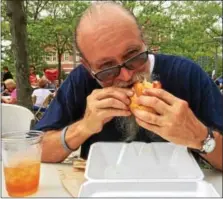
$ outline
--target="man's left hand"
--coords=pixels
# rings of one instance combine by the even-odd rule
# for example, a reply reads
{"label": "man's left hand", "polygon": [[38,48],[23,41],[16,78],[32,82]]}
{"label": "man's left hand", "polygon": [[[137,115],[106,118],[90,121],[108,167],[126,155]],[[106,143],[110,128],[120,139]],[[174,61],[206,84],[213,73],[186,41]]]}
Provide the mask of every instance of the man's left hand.
{"label": "man's left hand", "polygon": [[155,133],[167,140],[176,144],[180,144],[188,147],[197,149],[201,149],[202,145],[202,141],[206,138],[207,134],[207,130],[205,126],[198,120],[189,107],[187,102],[176,97],[166,91],[162,89],[145,89],[142,96],[137,99],[139,104],[153,108],[158,114],[151,113],[143,110],[135,109],[133,112],[136,118],[137,123],[142,127]]}

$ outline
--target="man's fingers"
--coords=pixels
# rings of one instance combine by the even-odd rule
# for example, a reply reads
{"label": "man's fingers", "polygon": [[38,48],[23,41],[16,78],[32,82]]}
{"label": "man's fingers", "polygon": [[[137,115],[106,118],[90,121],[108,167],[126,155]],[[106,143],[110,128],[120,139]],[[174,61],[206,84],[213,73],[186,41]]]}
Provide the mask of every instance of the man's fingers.
{"label": "man's fingers", "polygon": [[142,127],[155,133],[159,135],[160,127],[157,126],[152,124],[147,123],[142,120],[138,118],[136,118],[136,121],[138,125]]}
{"label": "man's fingers", "polygon": [[170,105],[172,105],[179,99],[177,98],[173,95],[166,91],[162,89],[153,88],[151,89],[145,89],[143,92],[144,95],[149,95],[154,96],[162,100]]}
{"label": "man's fingers", "polygon": [[129,107],[127,105],[120,101],[114,98],[105,98],[107,99],[103,99],[97,102],[95,106],[100,109],[101,108],[111,108],[122,109],[129,110]]}
{"label": "man's fingers", "polygon": [[156,112],[160,114],[164,114],[169,111],[169,108],[170,106],[158,98],[153,96],[145,96],[143,95],[138,98],[138,103],[145,106],[153,108]]}
{"label": "man's fingers", "polygon": [[130,89],[126,89],[110,87],[109,88],[105,88],[100,90],[100,92],[95,93],[95,96],[97,100],[103,100],[101,99],[112,97],[118,100],[119,100],[127,105],[131,104],[130,103],[130,101],[129,97],[133,95],[133,93]]}
{"label": "man's fingers", "polygon": [[149,112],[144,110],[135,109],[134,108],[133,113],[135,116],[137,118],[147,123],[152,124],[159,126],[163,126],[163,121],[161,117],[161,116]]}
{"label": "man's fingers", "polygon": [[99,112],[99,117],[103,118],[116,117],[126,117],[131,115],[131,112],[126,110],[122,110],[110,108],[111,109],[101,109],[100,114]]}

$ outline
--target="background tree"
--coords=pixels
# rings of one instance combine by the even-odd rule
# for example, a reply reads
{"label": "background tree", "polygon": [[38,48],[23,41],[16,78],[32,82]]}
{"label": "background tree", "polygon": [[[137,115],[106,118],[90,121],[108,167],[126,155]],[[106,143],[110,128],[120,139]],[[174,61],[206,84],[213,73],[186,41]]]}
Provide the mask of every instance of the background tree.
{"label": "background tree", "polygon": [[[144,33],[145,33],[148,46],[159,46],[162,53],[173,54],[187,57],[197,62],[201,60],[203,61],[198,63],[209,73],[213,70],[215,63],[217,66],[217,75],[222,74],[222,58],[217,57],[216,48],[219,53],[222,47],[221,42],[215,40],[214,37],[222,37],[222,29],[221,25],[222,11],[222,2],[212,1],[208,1],[204,2],[200,1],[188,1],[178,2],[172,1],[172,2],[163,4],[156,2],[141,2],[145,5],[140,13],[139,12],[138,18],[141,24],[147,20],[147,22],[144,26]],[[214,60],[218,59],[218,61]]]}
{"label": "background tree", "polygon": [[49,12],[45,18],[41,20],[40,29],[44,30],[44,32],[41,32],[42,38],[47,38],[44,43],[43,48],[47,50],[48,53],[55,53],[56,51],[58,63],[59,79],[59,83],[61,78],[61,61],[62,55],[66,52],[70,54],[75,50],[73,47],[73,41],[74,43],[73,36],[74,30],[78,19],[81,13],[87,8],[88,4],[87,2],[77,1],[53,1],[48,4],[47,12]]}
{"label": "background tree", "polygon": [[[28,61],[29,65],[31,63],[35,65],[37,69],[43,69],[41,68],[47,64],[43,58],[44,54],[45,56],[45,51],[43,47],[42,47],[46,40],[46,38],[43,38],[44,34],[40,34],[43,32],[40,27],[39,22],[40,24],[40,19],[42,18],[41,13],[48,3],[50,1],[46,0],[30,1],[26,0],[25,2],[24,0],[24,12],[26,13],[27,27],[27,35],[28,43],[27,41],[28,53]],[[9,19],[6,14],[6,1],[2,1],[1,11],[2,19],[1,23],[2,29],[1,33],[2,39],[2,51],[3,55],[1,61],[2,65],[7,65],[14,75],[15,77],[15,65],[12,52],[12,48],[11,43],[12,39],[10,31]]]}
{"label": "background tree", "polygon": [[27,24],[28,38],[28,45],[29,59],[29,63],[35,65],[36,68],[39,74],[46,65],[47,64],[44,58],[46,54],[44,47],[45,44],[47,40],[46,35],[42,32],[48,27],[43,27],[41,23],[42,23],[43,18],[46,17],[42,14],[47,8],[48,10],[49,0],[42,0],[30,1],[26,0],[25,3],[25,8],[27,16],[28,26]]}
{"label": "background tree", "polygon": [[7,16],[9,17],[10,21],[10,29],[12,37],[12,48],[14,56],[16,69],[16,76],[17,92],[17,96],[18,104],[26,107],[30,109],[32,108],[31,95],[31,88],[29,83],[29,79],[27,74],[29,74],[28,65],[27,43],[26,19],[26,15],[24,11],[24,7],[23,2],[22,0],[12,0],[6,2],[7,8]]}
{"label": "background tree", "polygon": [[[221,41],[214,38],[222,38],[222,1],[116,1],[133,12],[137,18],[144,34],[144,39],[150,51],[155,47],[159,47],[161,53],[172,54],[188,57],[201,65],[204,70],[209,73],[216,67],[216,75],[222,74],[222,54],[221,56],[222,46]],[[56,52],[58,63],[56,66],[61,72],[61,56],[66,52],[73,55],[74,63],[74,67],[76,67],[76,56],[78,52],[76,51],[74,38],[74,31],[79,18],[83,12],[92,2],[88,1],[62,1],[36,0],[34,1],[24,0],[24,11],[27,16],[28,59],[28,66],[30,63],[35,64],[40,72],[44,66],[48,66],[45,60],[46,56]],[[2,21],[1,19],[2,31],[2,43],[1,48],[3,55],[1,61],[2,65],[7,65],[14,74],[16,69],[12,51],[13,44],[12,37],[10,32],[9,19],[6,14],[6,1],[3,1],[1,9]],[[4,45],[7,40],[10,45]]]}

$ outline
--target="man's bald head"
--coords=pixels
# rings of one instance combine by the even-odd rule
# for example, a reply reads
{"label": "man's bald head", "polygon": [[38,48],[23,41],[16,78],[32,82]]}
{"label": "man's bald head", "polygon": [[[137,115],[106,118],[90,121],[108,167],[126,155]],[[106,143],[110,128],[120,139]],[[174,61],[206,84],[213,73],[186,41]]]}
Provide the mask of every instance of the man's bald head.
{"label": "man's bald head", "polygon": [[129,11],[120,5],[116,3],[112,2],[96,2],[98,3],[94,3],[85,11],[80,19],[79,23],[77,25],[75,34],[76,40],[75,38],[77,48],[81,53],[83,56],[83,41],[86,41],[87,38],[92,36],[97,29],[104,29],[106,30],[109,26],[115,28],[116,28],[120,25],[127,24],[131,26],[132,26],[133,32],[134,30],[138,31],[138,32],[141,37],[141,31],[137,23],[135,16]]}

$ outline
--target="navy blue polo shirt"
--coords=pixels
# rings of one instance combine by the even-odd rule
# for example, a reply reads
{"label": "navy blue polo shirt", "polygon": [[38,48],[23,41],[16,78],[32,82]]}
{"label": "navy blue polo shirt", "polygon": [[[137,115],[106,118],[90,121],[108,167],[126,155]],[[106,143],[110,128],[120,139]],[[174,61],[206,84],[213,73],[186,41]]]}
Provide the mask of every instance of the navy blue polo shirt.
{"label": "navy blue polo shirt", "polygon": [[[155,56],[155,64],[153,70],[153,74],[158,75],[160,79],[163,88],[177,97],[187,101],[190,107],[197,118],[207,126],[217,129],[221,132],[223,132],[223,99],[218,88],[206,73],[194,62],[183,57],[159,54]],[[79,120],[83,117],[86,106],[86,98],[94,89],[102,87],[93,79],[83,65],[80,65],[74,69],[60,87],[55,98],[41,120],[36,124],[35,129],[44,131],[51,130],[60,129]],[[116,118],[115,118],[106,124],[105,124],[101,132],[90,137],[82,144],[81,151],[81,157],[87,158],[90,145],[98,141],[123,141],[123,136],[116,124]],[[141,128],[139,133],[135,139],[135,141],[151,142],[160,141],[165,141],[164,139],[142,128]]]}

